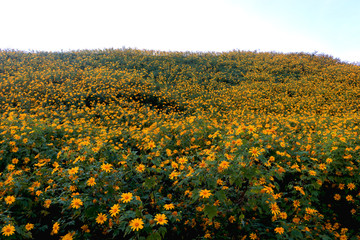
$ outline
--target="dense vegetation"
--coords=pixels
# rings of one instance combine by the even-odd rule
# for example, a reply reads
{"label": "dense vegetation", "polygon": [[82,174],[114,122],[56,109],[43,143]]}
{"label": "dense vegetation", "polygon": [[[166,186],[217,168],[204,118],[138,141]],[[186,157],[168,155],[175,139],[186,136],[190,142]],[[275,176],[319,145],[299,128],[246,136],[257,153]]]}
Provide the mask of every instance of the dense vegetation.
{"label": "dense vegetation", "polygon": [[0,51],[0,228],[4,239],[141,239],[319,239],[359,239],[360,213],[360,66],[344,63],[329,56],[303,53],[285,54],[235,51],[224,53],[160,52],[127,49],[109,50],[61,52],[26,52],[7,50]]}

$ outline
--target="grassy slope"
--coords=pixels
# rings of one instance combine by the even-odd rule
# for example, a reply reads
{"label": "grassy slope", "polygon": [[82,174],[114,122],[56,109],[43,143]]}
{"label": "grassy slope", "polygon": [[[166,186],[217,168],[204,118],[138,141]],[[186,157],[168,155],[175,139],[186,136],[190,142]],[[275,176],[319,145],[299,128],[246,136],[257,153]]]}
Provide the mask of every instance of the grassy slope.
{"label": "grassy slope", "polygon": [[[167,229],[168,237],[187,232],[183,238],[201,237],[208,233],[217,239],[253,233],[269,239],[280,236],[273,231],[278,227],[284,228],[289,237],[302,237],[319,238],[325,236],[356,235],[356,227],[359,223],[359,145],[360,67],[343,63],[328,56],[299,53],[289,54],[242,52],[216,53],[176,53],[129,50],[83,51],[64,53],[28,53],[8,51],[0,51],[0,97],[1,107],[0,141],[2,180],[2,197],[16,195],[17,201],[12,205],[1,203],[1,222],[18,225],[17,234],[27,235],[19,229],[30,221],[36,224],[34,236],[49,235],[54,221],[60,221],[63,227],[60,234],[76,231],[76,237],[96,236],[102,232],[115,235],[130,231],[129,236],[158,236],[151,230],[162,231],[150,222],[166,203],[175,203],[177,216],[172,212],[165,212],[171,223]],[[116,227],[110,228],[108,223],[103,226],[96,223],[96,214],[108,211],[124,192],[131,192],[143,201],[133,201],[132,206],[124,205],[122,217],[112,217]],[[128,223],[135,217],[144,217],[145,227],[142,232],[131,232]],[[70,207],[73,192],[77,192],[85,205],[79,210]],[[207,225],[205,217],[213,214],[213,205],[217,200],[221,202],[216,209],[219,214],[212,225]],[[288,218],[274,217],[269,206],[276,202]],[[211,189],[213,196],[209,199],[198,199],[200,189]],[[86,185],[86,180],[92,176],[100,181],[92,188]],[[105,163],[112,163],[113,169],[109,174],[100,167]],[[74,176],[69,175],[69,170],[77,167],[81,170]],[[80,228],[84,223],[90,227],[90,233],[83,232]],[[52,200],[52,208],[44,208],[44,200]],[[306,208],[315,208],[320,215],[307,213]],[[351,229],[348,233],[340,231],[336,224]],[[135,169],[142,163],[147,169],[141,173]],[[40,187],[28,190],[36,180],[40,183]],[[301,203],[301,208],[290,207],[295,200]],[[295,224],[297,218],[304,219],[311,215],[311,219]],[[294,186],[304,187],[305,195],[301,194]],[[29,211],[29,215],[24,219],[20,210]],[[223,181],[220,185],[204,176]],[[191,191],[194,198],[185,197],[186,191]],[[340,201],[333,200],[336,193],[342,197]],[[225,162],[230,164],[229,168],[221,169]],[[347,188],[350,183],[355,184],[355,189]],[[193,210],[205,206],[201,212]],[[264,192],[267,186],[273,191]],[[235,222],[227,220],[235,216]],[[345,200],[352,195],[353,201]],[[218,228],[215,222],[223,224]],[[37,196],[36,190],[43,191]]]}

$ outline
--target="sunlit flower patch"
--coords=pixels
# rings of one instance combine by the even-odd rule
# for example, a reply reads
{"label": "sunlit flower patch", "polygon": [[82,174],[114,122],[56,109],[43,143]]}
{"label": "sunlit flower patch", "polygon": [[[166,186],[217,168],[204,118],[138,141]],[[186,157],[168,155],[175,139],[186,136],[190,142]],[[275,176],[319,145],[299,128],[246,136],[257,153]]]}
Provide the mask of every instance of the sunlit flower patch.
{"label": "sunlit flower patch", "polygon": [[327,56],[301,53],[295,54],[261,53],[235,51],[226,53],[174,53],[125,49],[121,50],[78,51],[63,53],[30,53],[8,50],[0,52],[0,215],[1,239],[37,239],[41,237],[53,239],[235,239],[359,239],[360,211],[360,115],[360,66],[346,64]]}

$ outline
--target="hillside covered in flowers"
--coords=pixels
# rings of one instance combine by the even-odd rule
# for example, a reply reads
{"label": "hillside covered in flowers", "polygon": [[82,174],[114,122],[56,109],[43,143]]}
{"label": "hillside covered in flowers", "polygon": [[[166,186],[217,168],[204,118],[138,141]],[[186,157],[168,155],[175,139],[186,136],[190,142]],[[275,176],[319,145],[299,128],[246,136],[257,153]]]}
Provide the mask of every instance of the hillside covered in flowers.
{"label": "hillside covered in flowers", "polygon": [[0,50],[0,239],[250,239],[360,239],[360,66],[344,63],[330,56],[304,53],[283,54],[236,51],[221,53],[166,52],[126,49],[109,49],[103,50],[60,52],[26,52],[7,50]]}

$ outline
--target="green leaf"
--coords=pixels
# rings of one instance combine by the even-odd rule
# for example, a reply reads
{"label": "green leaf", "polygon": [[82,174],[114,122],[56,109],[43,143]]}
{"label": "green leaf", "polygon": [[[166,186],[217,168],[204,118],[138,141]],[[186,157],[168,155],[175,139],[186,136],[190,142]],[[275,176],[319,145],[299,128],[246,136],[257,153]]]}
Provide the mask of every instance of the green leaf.
{"label": "green leaf", "polygon": [[154,233],[150,235],[145,239],[148,240],[161,240],[161,236],[159,232],[154,232]]}
{"label": "green leaf", "polygon": [[233,185],[234,181],[235,181],[233,177],[232,178],[230,175],[229,180],[230,185]]}
{"label": "green leaf", "polygon": [[167,228],[165,227],[160,227],[158,231],[160,234],[162,238],[164,238],[166,231],[167,233]]}
{"label": "green leaf", "polygon": [[120,230],[123,231],[125,230],[128,225],[128,223],[124,221],[122,221],[119,225]]}
{"label": "green leaf", "polygon": [[207,181],[207,186],[211,189],[215,188],[216,186],[216,182],[215,178],[208,178]]}
{"label": "green leaf", "polygon": [[128,226],[125,231],[124,236],[124,237],[132,232],[132,230],[130,226]]}
{"label": "green leaf", "polygon": [[137,208],[135,213],[137,217],[141,217],[142,215],[141,211],[138,209]]}
{"label": "green leaf", "polygon": [[328,240],[332,239],[332,238],[326,235],[320,235],[319,237],[323,240]]}
{"label": "green leaf", "polygon": [[124,215],[128,218],[131,218],[132,219],[136,217],[136,212],[134,211],[129,210],[127,211],[126,211]]}
{"label": "green leaf", "polygon": [[151,188],[156,186],[157,184],[157,182],[155,178],[154,177],[151,177],[147,178],[143,184],[144,187],[147,188],[151,189]]}
{"label": "green leaf", "polygon": [[297,230],[293,230],[292,232],[291,230],[291,236],[295,237],[295,239],[298,239],[303,238],[303,233],[302,235],[301,231]]}
{"label": "green leaf", "polygon": [[224,202],[226,199],[226,195],[224,191],[222,190],[218,191],[215,193],[215,197],[221,202]]}
{"label": "green leaf", "polygon": [[191,198],[192,201],[191,202],[193,203],[199,199],[199,190],[194,190]]}
{"label": "green leaf", "polygon": [[244,180],[242,178],[238,177],[235,179],[235,185],[240,188],[241,188],[243,183],[244,183]]}
{"label": "green leaf", "polygon": [[213,217],[217,215],[217,207],[213,205],[209,205],[205,206],[204,212],[206,216],[207,215],[209,217],[210,221],[211,221]]}
{"label": "green leaf", "polygon": [[90,206],[86,208],[85,211],[85,216],[89,217],[91,218],[96,216],[97,214],[96,215],[96,210],[99,208],[95,206]]}
{"label": "green leaf", "polygon": [[45,210],[41,210],[40,213],[44,216],[46,216],[51,213]]}

